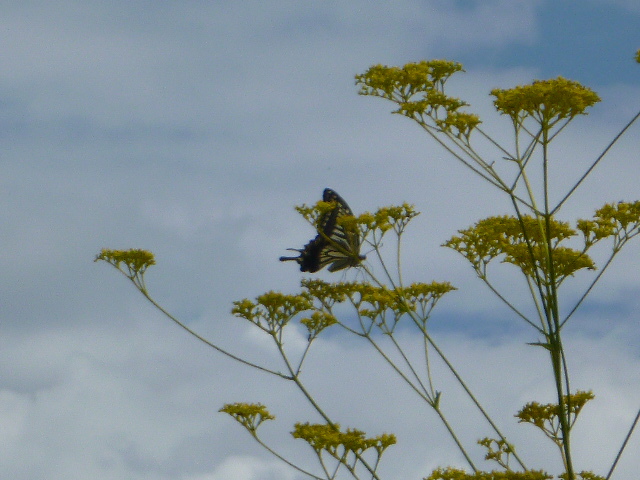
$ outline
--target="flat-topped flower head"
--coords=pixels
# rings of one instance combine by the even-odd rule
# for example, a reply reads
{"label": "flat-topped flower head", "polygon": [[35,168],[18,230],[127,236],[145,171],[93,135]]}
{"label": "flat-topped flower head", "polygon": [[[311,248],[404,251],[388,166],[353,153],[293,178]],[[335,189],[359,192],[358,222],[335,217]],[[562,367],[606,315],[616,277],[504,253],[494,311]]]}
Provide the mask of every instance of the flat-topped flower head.
{"label": "flat-topped flower head", "polygon": [[497,110],[503,114],[508,115],[516,122],[520,123],[525,116],[532,116],[542,124],[550,126],[562,119],[570,119],[578,115],[586,115],[586,109],[600,101],[600,97],[590,89],[576,82],[559,77],[555,79],[534,81],[531,85],[518,86],[508,89],[495,89],[490,92],[495,97],[494,104]]}

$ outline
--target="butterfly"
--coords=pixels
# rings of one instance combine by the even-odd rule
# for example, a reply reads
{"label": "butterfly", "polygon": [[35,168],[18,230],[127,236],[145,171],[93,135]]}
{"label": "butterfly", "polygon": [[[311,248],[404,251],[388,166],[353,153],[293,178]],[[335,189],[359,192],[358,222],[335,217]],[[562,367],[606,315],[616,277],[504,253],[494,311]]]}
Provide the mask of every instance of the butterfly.
{"label": "butterfly", "polygon": [[358,265],[366,257],[360,254],[361,239],[357,227],[347,228],[338,222],[339,217],[353,216],[353,212],[343,198],[331,189],[326,188],[323,193],[323,202],[334,203],[335,207],[322,215],[317,222],[318,235],[313,239],[302,249],[287,249],[301,253],[296,257],[280,257],[279,261],[296,261],[300,266],[302,272],[316,272],[328,265],[328,271],[333,272]]}

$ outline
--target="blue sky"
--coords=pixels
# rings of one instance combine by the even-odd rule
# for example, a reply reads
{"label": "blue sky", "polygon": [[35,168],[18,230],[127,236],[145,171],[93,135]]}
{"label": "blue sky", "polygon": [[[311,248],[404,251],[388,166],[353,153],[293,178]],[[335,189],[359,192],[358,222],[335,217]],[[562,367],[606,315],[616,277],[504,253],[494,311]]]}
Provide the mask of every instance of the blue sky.
{"label": "blue sky", "polygon": [[[485,130],[508,143],[508,122],[493,113],[488,91],[561,75],[597,90],[604,101],[565,131],[556,148],[555,180],[559,189],[572,183],[640,107],[640,67],[631,60],[640,43],[640,7],[635,0],[570,2],[535,1],[265,2],[132,2],[107,1],[3,3],[0,12],[0,110],[2,226],[0,260],[0,479],[115,479],[248,480],[301,479],[250,441],[247,434],[216,410],[229,401],[265,402],[279,420],[264,433],[283,453],[313,468],[306,448],[288,437],[293,421],[318,421],[293,388],[236,364],[197,343],[159,314],[113,269],[91,262],[100,248],[145,248],[155,252],[158,264],[148,273],[148,287],[158,302],[214,342],[259,361],[276,362],[268,344],[229,313],[232,301],[272,290],[296,292],[301,276],[295,265],[277,262],[287,247],[302,247],[313,234],[292,206],[317,201],[325,187],[335,188],[357,212],[407,201],[421,211],[405,238],[405,274],[408,280],[450,281],[460,289],[441,302],[431,322],[439,341],[515,442],[534,446],[525,453],[529,465],[558,472],[555,455],[533,429],[513,424],[512,413],[529,400],[553,401],[546,357],[524,343],[538,340],[484,289],[460,256],[439,247],[450,235],[485,216],[509,213],[508,203],[462,168],[411,122],[389,114],[392,104],[357,95],[353,76],[378,63],[397,65],[436,57],[462,61],[466,71],[451,86],[483,118]],[[604,473],[637,410],[640,391],[638,244],[631,243],[567,329],[567,348],[576,388],[593,389],[597,396],[579,419],[574,447],[580,468]],[[398,434],[399,443],[386,459],[384,478],[421,478],[440,465],[464,465],[435,418],[396,381],[365,344],[331,335],[317,345],[308,367],[307,382],[342,425],[362,428],[372,435],[386,431]],[[605,202],[638,200],[637,126],[621,140],[566,207],[564,220],[587,216]],[[469,443],[488,434],[475,418],[453,413],[467,406],[449,379],[440,376],[448,410]],[[639,436],[634,436],[617,478],[630,478],[638,469]],[[566,290],[569,301],[589,280],[579,276]],[[503,287],[518,300],[520,286],[507,275]]]}
{"label": "blue sky", "polygon": [[634,82],[637,77],[634,64],[629,61],[629,46],[638,43],[640,36],[637,27],[637,8],[634,16],[632,2],[583,2],[578,9],[573,2],[538,2],[536,28],[534,37],[525,36],[520,42],[515,41],[497,48],[493,46],[479,51],[474,49],[457,57],[467,67],[487,65],[507,68],[516,66],[536,68],[541,79],[560,75],[590,85],[607,84],[616,81]]}

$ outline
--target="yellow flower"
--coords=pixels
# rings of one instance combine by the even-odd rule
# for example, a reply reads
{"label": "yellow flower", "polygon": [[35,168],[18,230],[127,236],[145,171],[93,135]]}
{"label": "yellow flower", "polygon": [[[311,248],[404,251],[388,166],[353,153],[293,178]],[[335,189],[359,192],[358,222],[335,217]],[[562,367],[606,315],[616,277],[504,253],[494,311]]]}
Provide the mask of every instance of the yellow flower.
{"label": "yellow flower", "polygon": [[262,422],[275,419],[275,416],[269,413],[269,412],[265,406],[259,403],[255,404],[243,403],[236,403],[232,404],[226,404],[218,411],[220,412],[227,413],[251,432],[255,432]]}
{"label": "yellow flower", "polygon": [[574,117],[580,114],[585,114],[585,110],[589,107],[600,101],[599,96],[593,91],[577,82],[559,77],[555,79],[534,81],[531,85],[519,86],[509,89],[495,89],[490,92],[495,97],[494,105],[501,113],[511,116],[514,122],[520,123],[527,116],[531,116],[538,120],[541,124],[549,126],[561,119]]}

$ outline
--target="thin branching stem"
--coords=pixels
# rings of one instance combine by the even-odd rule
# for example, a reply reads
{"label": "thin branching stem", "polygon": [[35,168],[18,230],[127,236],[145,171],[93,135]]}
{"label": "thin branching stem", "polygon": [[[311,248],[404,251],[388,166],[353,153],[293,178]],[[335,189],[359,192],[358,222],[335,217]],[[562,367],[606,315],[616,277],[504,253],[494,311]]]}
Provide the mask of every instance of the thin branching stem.
{"label": "thin branching stem", "polygon": [[508,300],[498,291],[488,279],[487,275],[478,276],[487,286],[506,306],[527,323],[537,330],[541,333],[543,333],[541,329],[530,320],[521,312]]}
{"label": "thin branching stem", "polygon": [[[403,349],[397,342],[394,335],[391,333],[388,335],[394,345],[403,359],[403,360],[407,366],[425,394],[425,396],[429,398],[431,395],[423,383],[410,361],[405,354]],[[431,403],[435,400],[431,398]]]}
{"label": "thin branching stem", "polygon": [[431,369],[431,363],[429,355],[429,343],[427,339],[423,335],[423,346],[425,361],[425,367],[427,378],[429,384],[430,394],[433,397],[438,401],[436,397],[437,393],[433,385]]}
{"label": "thin branching stem", "polygon": [[617,252],[615,250],[605,264],[600,270],[594,279],[586,290],[580,298],[576,303],[572,309],[565,317],[560,324],[561,329],[565,324],[576,311],[586,298],[610,265],[611,265],[614,258]]}
{"label": "thin branching stem", "polygon": [[637,414],[631,425],[629,430],[621,446],[611,467],[606,477],[606,480],[609,480],[614,471],[621,456],[632,434],[640,419],[640,408]]}
{"label": "thin branching stem", "polygon": [[401,239],[402,233],[398,231],[397,235],[396,246],[396,266],[398,274],[398,282],[399,288],[403,286],[402,266],[401,261]]}
{"label": "thin branching stem", "polygon": [[[279,351],[288,369],[291,374],[291,378],[307,400],[313,407],[325,420],[330,426],[335,427],[335,424],[315,400],[314,398],[306,388],[302,382],[299,376],[294,374],[293,369],[290,364],[281,343],[276,342]],[[357,458],[370,473],[372,475],[372,479],[380,480],[375,471],[361,455],[354,452]]]}
{"label": "thin branching stem", "polygon": [[605,148],[601,154],[597,158],[565,196],[560,200],[556,206],[551,212],[551,214],[555,214],[574,192],[590,174],[594,168],[598,165],[608,152],[622,136],[632,125],[636,121],[640,118],[640,110],[623,128]]}
{"label": "thin branching stem", "polygon": [[298,364],[298,366],[294,375],[297,376],[300,374],[302,367],[303,364],[310,349],[312,342],[312,340],[308,340],[307,344]]}
{"label": "thin branching stem", "polygon": [[264,448],[271,454],[280,460],[294,469],[307,476],[316,480],[326,480],[326,477],[319,477],[305,470],[288,460],[284,457],[271,448],[265,443],[260,439],[255,431],[250,431],[251,435],[257,442],[260,445]]}
{"label": "thin branching stem", "polygon": [[464,159],[458,154],[453,150],[433,132],[432,132],[430,127],[418,121],[418,124],[437,142],[455,158],[482,178],[496,187],[500,189],[504,188],[492,178],[486,175],[475,167],[470,163]]}
{"label": "thin branching stem", "polygon": [[[426,331],[422,331],[426,338],[452,373],[458,382],[481,413],[500,438],[506,442],[506,438],[485,410],[467,385],[460,376],[444,354],[435,343],[431,337]],[[525,466],[515,451],[512,453],[522,468],[526,470]]]}
{"label": "thin branching stem", "polygon": [[[444,354],[424,328],[419,320],[411,310],[410,308],[406,308],[415,325],[419,328],[427,342],[432,345],[437,354],[441,358],[472,401],[490,425],[499,436],[502,439],[506,442],[506,438],[501,432],[466,384]],[[372,343],[379,352],[405,381],[418,393],[420,394],[418,390],[384,353],[373,341]],[[476,470],[463,447],[459,442],[452,429],[451,431],[452,437],[459,446],[463,454],[468,460],[473,469]],[[383,286],[366,267],[363,267],[371,279],[378,285]],[[526,469],[525,465],[514,451],[514,456],[523,469]]]}
{"label": "thin branching stem", "polygon": [[398,375],[401,379],[425,401],[429,404],[432,405],[432,400],[425,390],[423,393],[410,379],[405,373],[401,370],[397,366],[370,336],[366,335],[365,337],[371,344],[378,353],[385,361]]}
{"label": "thin branching stem", "polygon": [[150,303],[172,321],[198,340],[226,356],[243,364],[252,367],[269,374],[275,375],[286,380],[292,380],[292,378],[284,374],[256,364],[243,359],[233,354],[214,344],[191,329],[172,315],[162,307],[150,296],[146,290],[138,289],[147,299]]}
{"label": "thin branching stem", "polygon": [[474,129],[499,150],[503,152],[505,155],[510,156],[510,153],[496,141],[489,135],[486,133],[484,131],[480,126],[478,126]]}

